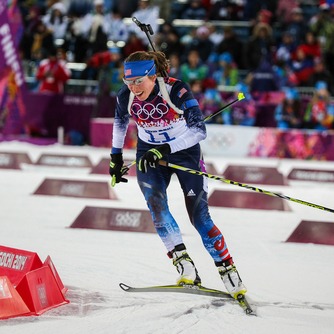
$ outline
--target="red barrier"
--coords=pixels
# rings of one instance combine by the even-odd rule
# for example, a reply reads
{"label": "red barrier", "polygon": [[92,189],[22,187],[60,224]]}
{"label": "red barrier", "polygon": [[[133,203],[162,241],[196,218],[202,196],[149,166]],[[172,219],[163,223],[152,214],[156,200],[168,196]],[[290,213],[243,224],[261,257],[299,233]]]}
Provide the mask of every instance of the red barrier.
{"label": "red barrier", "polygon": [[0,276],[7,276],[15,288],[17,285],[27,272],[38,268],[42,266],[42,262],[36,253],[18,249],[2,246],[0,244]]}
{"label": "red barrier", "polygon": [[39,315],[52,308],[68,303],[68,300],[65,299],[49,266],[45,264],[45,266],[27,273],[23,279],[20,282],[16,289],[18,293],[19,293],[31,312],[36,315]]}
{"label": "red barrier", "polygon": [[32,252],[3,246],[0,246],[0,319],[3,319],[20,316],[39,315],[52,308],[65,304],[70,302],[64,297],[67,290],[63,284],[57,271],[49,255],[43,264],[37,254]]}
{"label": "red barrier", "polygon": [[56,269],[52,261],[50,256],[48,256],[45,261],[44,264],[49,266],[54,276],[59,287],[63,294],[64,295],[65,295],[68,289],[64,286]]}
{"label": "red barrier", "polygon": [[5,319],[18,316],[29,315],[30,313],[29,309],[22,299],[19,293],[15,289],[11,283],[7,276],[0,276],[0,319]]}

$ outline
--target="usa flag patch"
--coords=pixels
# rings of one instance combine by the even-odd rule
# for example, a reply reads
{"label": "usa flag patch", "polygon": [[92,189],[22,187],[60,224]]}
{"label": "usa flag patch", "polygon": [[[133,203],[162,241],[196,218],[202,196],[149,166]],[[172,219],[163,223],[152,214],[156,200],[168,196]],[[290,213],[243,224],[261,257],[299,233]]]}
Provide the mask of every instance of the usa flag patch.
{"label": "usa flag patch", "polygon": [[178,93],[178,97],[181,98],[187,91],[187,89],[186,88],[182,88]]}
{"label": "usa flag patch", "polygon": [[125,72],[125,76],[128,76],[132,74],[132,70],[130,69],[126,69]]}

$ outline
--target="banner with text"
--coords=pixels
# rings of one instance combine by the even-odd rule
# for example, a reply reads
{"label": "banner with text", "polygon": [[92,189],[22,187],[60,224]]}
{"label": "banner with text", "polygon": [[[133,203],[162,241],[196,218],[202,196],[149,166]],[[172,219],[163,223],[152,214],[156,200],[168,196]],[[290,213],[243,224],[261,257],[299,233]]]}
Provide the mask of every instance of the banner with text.
{"label": "banner with text", "polygon": [[282,130],[275,128],[266,128],[235,126],[215,125],[209,124],[207,127],[207,136],[206,140],[201,142],[202,149],[205,155],[233,157],[241,157],[286,158],[312,160],[323,160],[334,161],[334,130],[325,131],[305,130],[298,129],[292,130]]}
{"label": "banner with text", "polygon": [[25,114],[24,94],[25,88],[24,74],[22,68],[18,51],[18,46],[22,33],[23,28],[19,9],[17,5],[17,0],[8,1],[6,0],[0,0],[0,131],[3,135],[12,134],[19,135],[25,133],[24,125],[22,120]]}

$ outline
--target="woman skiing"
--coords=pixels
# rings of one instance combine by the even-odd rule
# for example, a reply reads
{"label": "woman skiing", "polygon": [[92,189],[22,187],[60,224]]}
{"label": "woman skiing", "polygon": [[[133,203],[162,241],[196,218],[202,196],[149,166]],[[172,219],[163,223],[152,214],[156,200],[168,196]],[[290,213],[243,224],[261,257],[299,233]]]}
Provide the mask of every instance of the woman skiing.
{"label": "woman skiing", "polygon": [[201,236],[204,246],[211,256],[215,264],[228,292],[235,298],[247,291],[239,275],[222,234],[212,220],[208,209],[207,192],[207,178],[171,168],[167,164],[163,166],[159,164],[160,159],[170,163],[179,164],[187,168],[205,172],[205,167],[199,142],[206,138],[206,130],[202,114],[197,102],[187,84],[179,80],[166,76],[170,65],[163,52],[151,51],[138,51],[127,57],[124,62],[124,85],[120,90],[117,95],[111,154],[110,171],[113,187],[116,183],[128,181],[124,178],[128,168],[123,163],[122,149],[130,117],[137,123],[138,136],[136,157],[137,167],[137,180],[149,208],[155,228],[179,273],[177,284],[188,284],[201,285],[201,280],[194,263],[188,253],[183,241],[179,227],[168,207],[167,189],[173,173],[175,173],[183,190],[187,212],[192,224]]}

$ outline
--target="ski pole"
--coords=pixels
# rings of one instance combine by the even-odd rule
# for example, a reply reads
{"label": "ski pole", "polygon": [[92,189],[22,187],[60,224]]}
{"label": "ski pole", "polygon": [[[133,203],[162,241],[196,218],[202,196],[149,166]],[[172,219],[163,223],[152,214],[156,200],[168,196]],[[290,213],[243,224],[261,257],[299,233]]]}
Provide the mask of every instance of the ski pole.
{"label": "ski pole", "polygon": [[[153,30],[150,24],[145,24],[141,22],[135,17],[133,17],[132,20],[146,35],[148,39],[150,45],[153,51],[156,52],[154,45],[150,36],[154,34]],[[166,71],[163,71],[163,73],[161,73],[163,77],[167,77],[168,75]]]}
{"label": "ski pole", "polygon": [[213,113],[209,115],[204,118],[204,122],[205,122],[216,116],[233,104],[245,98],[244,94],[241,92],[239,92],[237,98],[226,105],[224,106],[220,109]]}
{"label": "ski pole", "polygon": [[266,190],[257,187],[242,183],[231,180],[215,175],[209,174],[204,172],[191,169],[181,166],[170,163],[160,160],[159,163],[160,165],[173,168],[179,170],[185,171],[185,172],[197,175],[202,176],[229,184],[252,190],[256,192],[271,196],[276,197],[311,207],[325,211],[329,212],[334,213],[334,210],[317,204],[312,203],[302,200],[294,198],[281,194]]}

